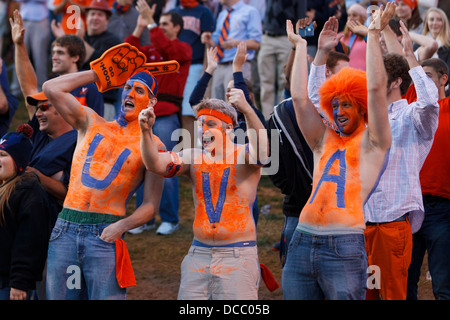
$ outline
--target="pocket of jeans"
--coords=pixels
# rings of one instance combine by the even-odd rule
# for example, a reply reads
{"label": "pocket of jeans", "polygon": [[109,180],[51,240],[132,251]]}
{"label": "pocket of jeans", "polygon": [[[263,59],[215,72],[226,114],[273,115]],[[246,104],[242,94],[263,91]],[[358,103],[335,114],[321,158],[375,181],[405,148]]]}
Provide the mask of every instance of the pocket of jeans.
{"label": "pocket of jeans", "polygon": [[59,238],[62,233],[62,228],[61,228],[57,226],[55,226],[52,231],[51,236],[50,235],[49,241],[53,241]]}
{"label": "pocket of jeans", "polygon": [[335,251],[336,255],[342,258],[355,258],[362,257],[364,254],[364,250],[365,250],[363,242],[355,241],[345,241],[341,242],[337,241],[335,244]]}
{"label": "pocket of jeans", "polygon": [[115,242],[109,242],[105,240],[101,239],[100,235],[98,235],[96,236],[97,240],[98,240],[102,243],[110,245],[115,245]]}

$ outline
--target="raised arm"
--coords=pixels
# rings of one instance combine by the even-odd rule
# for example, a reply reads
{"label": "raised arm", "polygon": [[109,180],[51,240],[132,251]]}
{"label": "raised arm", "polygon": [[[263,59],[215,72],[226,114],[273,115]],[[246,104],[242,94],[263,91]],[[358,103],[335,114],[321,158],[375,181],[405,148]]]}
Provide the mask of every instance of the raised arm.
{"label": "raised arm", "polygon": [[11,33],[14,44],[15,59],[15,65],[16,73],[21,90],[25,100],[25,105],[27,109],[29,118],[31,120],[36,112],[36,107],[26,103],[26,97],[38,93],[38,88],[36,75],[27,52],[27,50],[24,41],[24,36],[26,31],[23,26],[23,20],[17,8],[12,15],[14,16],[9,19],[11,27]]}
{"label": "raised arm", "polygon": [[311,67],[308,82],[308,95],[313,104],[318,108],[320,101],[318,93],[319,89],[326,79],[326,64],[329,54],[338,44],[343,35],[344,34],[338,34],[338,21],[336,17],[333,16],[328,19],[319,35],[318,42],[318,49]]}
{"label": "raised arm", "polygon": [[60,76],[47,81],[44,83],[43,88],[44,93],[48,99],[67,122],[78,131],[82,131],[86,129],[89,123],[89,119],[88,114],[94,112],[92,109],[82,106],[76,98],[70,92],[76,88],[91,82],[97,82],[98,78],[96,74],[92,69],[87,71],[72,73]]}
{"label": "raised arm", "polygon": [[307,53],[307,42],[294,32],[292,23],[290,20],[286,20],[286,29],[288,37],[295,48],[295,56],[292,71],[290,85],[291,83],[291,94],[296,115],[297,122],[311,150],[315,150],[321,142],[324,136],[326,128],[323,123],[321,118],[315,107],[308,96],[307,83],[308,76]]}
{"label": "raised arm", "polygon": [[248,152],[246,155],[246,163],[254,164],[258,165],[265,164],[268,156],[268,143],[267,134],[264,126],[260,119],[246,99],[244,93],[241,89],[233,88],[227,94],[229,103],[236,107],[236,109],[244,115],[246,123],[249,146]]}
{"label": "raised arm", "polygon": [[417,61],[412,48],[412,41],[410,37],[410,34],[403,22],[400,22],[400,29],[402,33],[402,37],[403,55],[407,61],[410,68],[409,73],[414,84],[417,96],[417,99],[412,110],[413,114],[413,121],[416,128],[424,140],[428,140],[433,139],[438,124],[439,106],[437,102],[439,98],[439,92],[433,81],[427,76],[422,68]]}
{"label": "raised arm", "polygon": [[159,143],[153,133],[153,126],[156,118],[153,107],[149,107],[141,112],[139,115],[139,122],[141,134],[140,147],[141,145],[141,154],[143,162],[147,170],[157,175],[165,177],[170,177],[177,176],[188,173],[189,169],[189,165],[182,162],[182,161],[178,155],[172,152],[159,152],[158,147]]}
{"label": "raised arm", "polygon": [[[387,93],[387,76],[384,65],[381,48],[379,40],[380,33],[385,25],[381,25],[381,19],[383,12],[383,7],[381,6],[378,12],[375,13],[375,17],[368,28],[368,34],[366,56],[366,71],[368,96],[367,100],[368,124],[368,128],[369,140],[372,146],[386,151],[390,146],[392,141],[392,134],[388,116]],[[385,12],[389,14],[393,7],[388,3]]]}

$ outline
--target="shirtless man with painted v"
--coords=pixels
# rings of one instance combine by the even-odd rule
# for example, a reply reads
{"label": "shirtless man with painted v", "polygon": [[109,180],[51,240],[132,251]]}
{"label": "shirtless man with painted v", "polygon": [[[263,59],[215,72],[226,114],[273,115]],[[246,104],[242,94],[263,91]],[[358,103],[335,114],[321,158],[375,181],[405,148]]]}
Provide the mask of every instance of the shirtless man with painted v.
{"label": "shirtless man with painted v", "polygon": [[[122,44],[108,50],[98,59],[91,63],[92,70],[61,76],[48,81],[43,86],[44,93],[66,121],[78,131],[77,145],[75,150],[68,191],[62,210],[58,218],[49,243],[47,275],[47,299],[126,299],[126,287],[136,285],[128,254],[122,236],[125,232],[142,224],[151,219],[159,205],[163,184],[163,178],[155,175],[145,169],[140,152],[140,132],[138,120],[139,111],[156,104],[157,85],[156,80],[148,70],[145,56],[134,47],[128,44]],[[70,93],[74,88],[94,81],[101,92],[124,86],[120,114],[112,121],[108,122],[89,108],[81,105]],[[144,182],[144,202],[133,214],[126,216],[127,203],[135,191]],[[154,136],[158,150],[166,150],[160,140]],[[72,274],[79,277],[68,284]]]}
{"label": "shirtless man with painted v", "polygon": [[[228,94],[230,105],[224,101],[216,99],[206,99],[194,107],[202,149],[188,149],[179,153],[167,152],[158,152],[158,147],[153,138],[152,126],[155,120],[154,110],[151,106],[139,115],[141,130],[141,147],[142,157],[147,169],[159,175],[168,177],[184,175],[191,179],[195,210],[195,219],[193,224],[194,240],[181,266],[181,280],[178,299],[233,299],[257,299],[260,279],[260,272],[256,241],[256,228],[252,213],[252,209],[262,168],[261,163],[267,159],[267,135],[261,122],[246,100],[241,89],[232,89]],[[233,128],[237,126],[237,114],[234,106],[245,115],[249,143],[240,145],[234,144],[232,134]]]}
{"label": "shirtless man with painted v", "polygon": [[346,67],[325,81],[319,90],[321,108],[339,129],[340,134],[325,125],[313,104],[308,98],[307,87],[308,72],[306,42],[302,37],[295,33],[291,22],[287,20],[287,34],[296,50],[291,79],[291,91],[298,124],[314,155],[313,185],[311,195],[300,215],[298,225],[290,243],[289,252],[282,276],[282,286],[285,299],[325,299],[329,300],[354,299],[364,299],[367,280],[367,259],[364,243],[364,231],[365,227],[363,204],[376,185],[385,165],[392,138],[388,117],[386,96],[387,76],[384,68],[379,68],[384,64],[378,39],[383,26],[380,17],[394,9],[388,2],[385,12],[381,6],[369,27],[367,54],[367,72]]}

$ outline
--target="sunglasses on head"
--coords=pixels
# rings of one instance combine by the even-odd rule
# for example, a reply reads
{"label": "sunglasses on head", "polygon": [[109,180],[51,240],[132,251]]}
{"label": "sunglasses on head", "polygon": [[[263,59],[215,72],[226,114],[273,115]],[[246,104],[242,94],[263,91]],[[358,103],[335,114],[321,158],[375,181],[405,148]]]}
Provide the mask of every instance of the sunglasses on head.
{"label": "sunglasses on head", "polygon": [[38,106],[37,105],[37,109],[39,109],[43,112],[47,111],[47,110],[53,105],[49,103],[45,103],[43,104],[42,104]]}

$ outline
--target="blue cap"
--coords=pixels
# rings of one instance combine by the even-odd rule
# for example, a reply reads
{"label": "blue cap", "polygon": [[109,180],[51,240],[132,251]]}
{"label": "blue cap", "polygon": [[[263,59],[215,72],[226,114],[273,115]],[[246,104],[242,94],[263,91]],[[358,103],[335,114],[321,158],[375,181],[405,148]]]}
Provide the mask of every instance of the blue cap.
{"label": "blue cap", "polygon": [[150,72],[140,72],[135,74],[129,79],[132,80],[137,81],[141,83],[147,87],[154,97],[156,97],[158,89],[158,87],[156,79],[152,76]]}
{"label": "blue cap", "polygon": [[17,132],[8,132],[1,138],[0,143],[0,149],[6,151],[13,159],[15,163],[16,168],[19,175],[23,173],[30,162],[33,145],[30,139],[33,133],[33,129],[27,124],[18,126]]}

